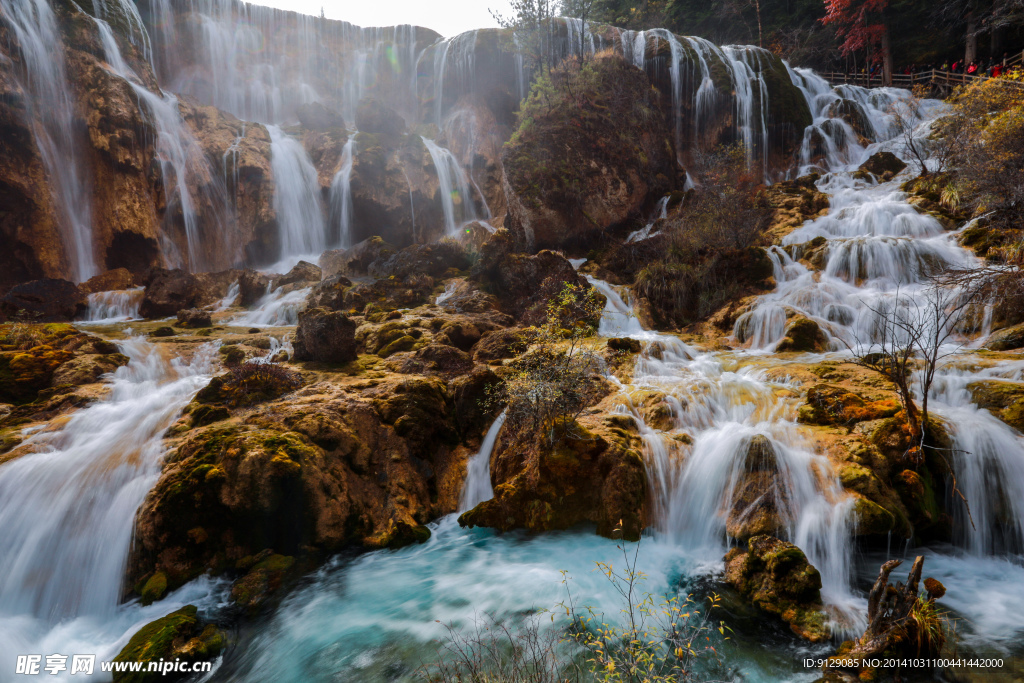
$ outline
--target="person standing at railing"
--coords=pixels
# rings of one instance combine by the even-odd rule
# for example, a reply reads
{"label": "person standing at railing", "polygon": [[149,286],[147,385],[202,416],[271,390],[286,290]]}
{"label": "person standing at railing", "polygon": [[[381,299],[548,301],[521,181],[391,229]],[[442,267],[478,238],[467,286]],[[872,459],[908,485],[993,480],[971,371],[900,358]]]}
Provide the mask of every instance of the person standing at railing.
{"label": "person standing at railing", "polygon": [[966,71],[967,75],[972,76],[976,75],[978,69],[978,65],[976,62],[972,61],[967,67]]}
{"label": "person standing at railing", "polygon": [[992,69],[991,78],[1000,78],[1003,74],[1003,67],[1002,63],[997,63]]}
{"label": "person standing at railing", "polygon": [[940,69],[942,72],[946,72],[950,71],[950,66],[948,60],[945,60],[941,65]]}

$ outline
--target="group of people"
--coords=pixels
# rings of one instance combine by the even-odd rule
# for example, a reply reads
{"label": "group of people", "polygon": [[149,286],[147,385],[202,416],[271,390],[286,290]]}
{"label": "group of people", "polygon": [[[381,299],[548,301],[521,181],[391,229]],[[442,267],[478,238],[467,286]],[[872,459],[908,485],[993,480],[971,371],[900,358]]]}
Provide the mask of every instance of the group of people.
{"label": "group of people", "polygon": [[[1010,66],[1010,54],[1004,53],[1002,60],[989,59],[987,63],[976,61],[956,60],[951,63],[947,60],[941,63],[913,64],[894,70],[895,74],[911,75],[936,71],[973,76],[986,76],[990,78],[997,78],[1005,76],[1020,69],[1021,65]],[[881,78],[881,64],[875,64],[868,70],[862,69],[861,74],[867,73],[870,79]]]}

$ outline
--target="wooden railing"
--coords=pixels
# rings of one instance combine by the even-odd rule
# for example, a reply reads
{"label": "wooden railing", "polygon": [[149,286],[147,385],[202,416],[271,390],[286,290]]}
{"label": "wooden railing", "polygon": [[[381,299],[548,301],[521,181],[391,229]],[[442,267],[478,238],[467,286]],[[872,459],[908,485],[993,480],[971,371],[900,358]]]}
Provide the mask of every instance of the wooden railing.
{"label": "wooden railing", "polygon": [[[915,85],[943,85],[951,87],[957,87],[971,82],[988,79],[986,74],[977,74],[955,73],[950,71],[932,70],[908,74],[893,74],[889,86],[893,87],[910,89]],[[833,85],[844,84],[857,85],[870,88],[881,87],[885,85],[881,74],[847,73],[834,72],[820,74]],[[1024,88],[1024,83],[1016,80],[1006,79],[1000,79],[1009,85],[1019,88]],[[1014,60],[1007,60],[1007,69],[1021,62],[1020,55]]]}

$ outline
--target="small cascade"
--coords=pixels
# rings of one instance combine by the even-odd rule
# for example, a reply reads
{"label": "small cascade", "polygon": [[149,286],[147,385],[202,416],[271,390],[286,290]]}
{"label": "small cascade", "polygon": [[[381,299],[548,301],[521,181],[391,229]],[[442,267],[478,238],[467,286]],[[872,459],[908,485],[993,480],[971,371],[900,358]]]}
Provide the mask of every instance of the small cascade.
{"label": "small cascade", "polygon": [[338,225],[338,242],[341,247],[350,247],[353,243],[353,212],[351,186],[350,182],[356,148],[355,143],[355,135],[350,135],[343,148],[340,168],[332,181],[329,198],[332,225]]}
{"label": "small cascade", "polygon": [[56,218],[62,234],[63,245],[75,280],[84,281],[97,273],[93,252],[91,218],[91,186],[83,171],[87,166],[79,148],[83,142],[76,131],[74,98],[64,70],[62,41],[55,14],[48,0],[0,0],[0,14],[17,39],[25,71],[21,79],[28,113],[42,124],[32,127],[57,212]]}
{"label": "small cascade", "polygon": [[430,155],[438,177],[439,190],[446,227],[446,236],[455,237],[463,225],[479,218],[476,211],[468,179],[465,172],[451,151],[436,144],[433,140],[423,137],[422,139]]}
{"label": "small cascade", "polygon": [[437,296],[434,303],[439,306],[440,306],[454,295],[458,287],[458,283],[455,281],[450,281],[446,286],[444,291]]}
{"label": "small cascade", "polygon": [[126,290],[116,290],[92,293],[88,295],[87,300],[88,307],[84,322],[95,323],[107,323],[128,321],[140,318],[139,309],[144,297],[145,287],[139,287]]}
{"label": "small cascade", "polygon": [[490,465],[493,449],[506,418],[506,411],[503,411],[494,421],[485,436],[477,453],[470,457],[467,463],[467,470],[466,479],[460,497],[459,512],[464,512],[470,510],[486,500],[490,500],[494,495],[490,477]]}
{"label": "small cascade", "polygon": [[[826,457],[815,454],[801,438],[795,425],[796,402],[778,398],[777,383],[766,380],[764,370],[726,370],[736,361],[710,354],[699,354],[674,337],[643,330],[631,308],[608,283],[587,276],[590,283],[609,299],[598,330],[602,336],[631,336],[649,342],[638,359],[629,383],[622,387],[624,401],[618,408],[635,419],[641,434],[655,509],[654,525],[660,539],[683,548],[688,555],[715,562],[725,553],[727,520],[732,522],[749,476],[769,472],[781,535],[801,547],[822,575],[824,601],[833,609],[839,630],[852,633],[863,627],[860,600],[852,594],[852,499],[847,498]],[[633,391],[661,392],[672,417],[672,426],[663,431],[650,427],[632,406],[630,397]]]}
{"label": "small cascade", "polygon": [[128,39],[141,53],[144,60],[152,66],[153,62],[152,46],[149,35],[135,2],[131,0],[91,0],[93,11],[93,16],[108,26],[115,24],[122,27],[126,31]]}
{"label": "small cascade", "polygon": [[968,384],[981,380],[997,380],[1018,383],[1024,381],[1024,371],[1018,362],[1007,362],[979,372],[949,366],[940,371],[933,386],[930,408],[943,418],[951,433],[954,450],[950,459],[955,465],[957,484],[969,503],[970,512],[961,500],[956,500],[955,531],[957,544],[973,556],[1024,555],[1024,437],[989,412],[976,406],[968,389]]}
{"label": "small cascade", "polygon": [[223,172],[225,185],[229,196],[232,208],[237,208],[237,197],[239,185],[239,169],[240,145],[246,134],[246,124],[243,121],[240,133],[225,151],[222,160]]}
{"label": "small cascade", "polygon": [[585,274],[587,281],[606,297],[606,302],[599,325],[599,335],[610,337],[650,337],[652,333],[645,331],[632,308],[623,298],[616,289],[608,283]]}
{"label": "small cascade", "polygon": [[656,209],[655,214],[647,224],[642,228],[632,232],[627,236],[626,243],[639,242],[653,237],[661,233],[659,231],[653,231],[654,226],[658,220],[664,220],[667,216],[668,204],[670,197],[666,196],[659,200]]}
{"label": "small cascade", "polygon": [[164,451],[163,434],[194,394],[209,380],[214,354],[213,344],[198,352],[189,365],[177,360],[167,364],[155,346],[135,338],[119,344],[131,362],[113,373],[111,396],[78,411],[63,426],[34,434],[22,445],[33,451],[0,467],[0,544],[6,550],[0,557],[0,615],[29,615],[52,623],[80,615],[111,616],[119,604],[136,511],[158,476]]}
{"label": "small cascade", "polygon": [[764,65],[762,60],[771,56],[766,50],[749,46],[726,46],[721,49],[731,72],[735,95],[735,105],[738,134],[744,145],[746,151],[748,168],[752,168],[756,157],[762,159],[762,176],[768,178],[768,160],[769,142],[767,125],[768,93],[767,85],[761,75]]}
{"label": "small cascade", "polygon": [[274,181],[274,196],[273,203],[279,227],[280,247],[280,260],[284,260],[305,257],[318,257],[326,247],[326,239],[324,218],[320,206],[320,190],[316,169],[301,143],[287,135],[277,125],[267,125],[271,140],[271,163]]}
{"label": "small cascade", "polygon": [[305,299],[311,288],[299,289],[286,292],[284,286],[271,290],[268,285],[268,293],[256,302],[252,310],[234,317],[227,323],[234,326],[268,327],[293,326],[297,324],[298,314],[305,304]]}
{"label": "small cascade", "polygon": [[217,304],[215,308],[215,312],[221,312],[227,310],[234,305],[237,300],[240,293],[240,284],[238,280],[236,280],[229,285],[229,288],[224,298],[221,299]]}

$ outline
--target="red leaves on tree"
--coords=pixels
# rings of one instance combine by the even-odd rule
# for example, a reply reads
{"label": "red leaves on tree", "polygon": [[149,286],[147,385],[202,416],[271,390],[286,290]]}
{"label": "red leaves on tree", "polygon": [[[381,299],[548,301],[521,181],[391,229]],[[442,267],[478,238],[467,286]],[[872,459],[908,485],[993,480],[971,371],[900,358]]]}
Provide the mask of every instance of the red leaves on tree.
{"label": "red leaves on tree", "polygon": [[[844,40],[840,47],[842,54],[846,55],[858,50],[880,45],[886,27],[881,22],[881,14],[889,4],[889,0],[825,0],[826,15],[821,20],[824,25],[834,25],[839,38]],[[881,56],[879,52],[875,51],[877,58]]]}

